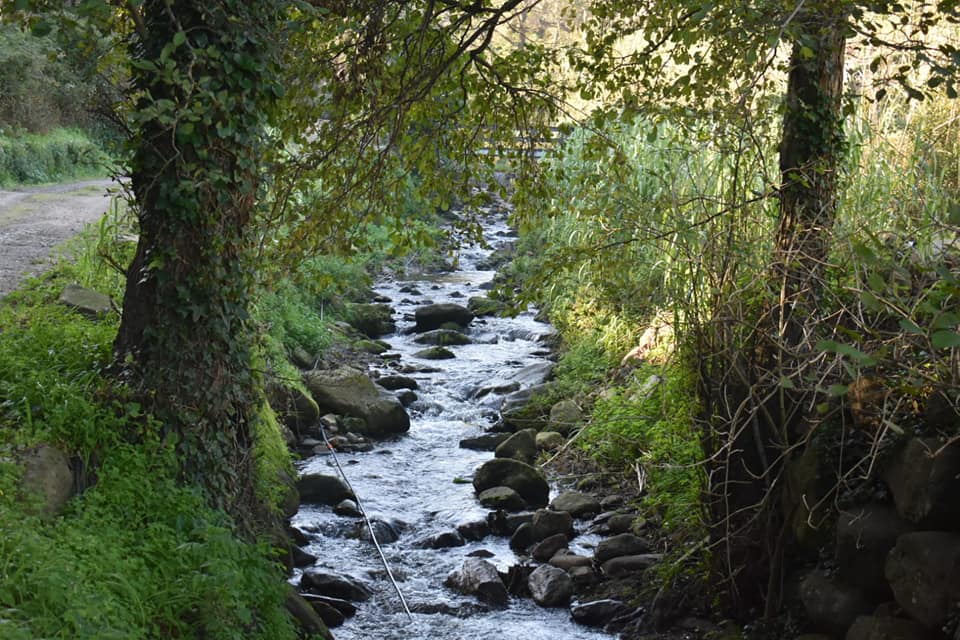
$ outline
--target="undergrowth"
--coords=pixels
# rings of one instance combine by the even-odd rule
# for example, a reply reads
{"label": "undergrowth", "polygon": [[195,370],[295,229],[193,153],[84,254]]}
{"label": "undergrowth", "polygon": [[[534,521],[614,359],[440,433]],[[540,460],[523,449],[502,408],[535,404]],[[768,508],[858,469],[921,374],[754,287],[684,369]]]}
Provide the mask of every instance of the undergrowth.
{"label": "undergrowth", "polygon": [[76,129],[57,129],[45,134],[4,135],[0,130],[0,187],[21,184],[36,184],[92,177],[106,176],[109,159],[100,146],[83,131]]}
{"label": "undergrowth", "polygon": [[[67,250],[77,261],[61,260],[53,270],[0,300],[0,563],[0,638],[293,638],[295,634],[283,604],[287,587],[268,547],[239,539],[227,515],[208,506],[198,490],[178,482],[174,443],[159,436],[161,429],[133,402],[125,400],[124,389],[105,375],[119,321],[116,313],[93,321],[56,303],[63,286],[75,282],[111,294],[116,300],[122,295],[123,275],[108,263],[126,264],[133,249],[119,207],[113,214],[71,243]],[[70,455],[88,486],[57,518],[40,518],[28,498],[18,494],[18,457],[38,442],[53,444]],[[273,413],[265,411],[256,429],[257,487],[262,499],[279,500],[275,474],[291,465]]]}

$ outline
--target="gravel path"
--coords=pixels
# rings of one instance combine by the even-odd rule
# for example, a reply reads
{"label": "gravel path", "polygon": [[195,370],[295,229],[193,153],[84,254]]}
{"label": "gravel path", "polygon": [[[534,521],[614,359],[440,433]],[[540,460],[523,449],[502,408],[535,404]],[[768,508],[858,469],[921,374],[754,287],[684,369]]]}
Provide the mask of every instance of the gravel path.
{"label": "gravel path", "polygon": [[80,232],[87,223],[97,220],[109,207],[108,188],[118,186],[110,180],[94,180],[75,183],[38,187],[27,187],[14,191],[0,191],[0,298],[16,288],[24,277],[41,273],[52,264],[52,251],[55,246]]}

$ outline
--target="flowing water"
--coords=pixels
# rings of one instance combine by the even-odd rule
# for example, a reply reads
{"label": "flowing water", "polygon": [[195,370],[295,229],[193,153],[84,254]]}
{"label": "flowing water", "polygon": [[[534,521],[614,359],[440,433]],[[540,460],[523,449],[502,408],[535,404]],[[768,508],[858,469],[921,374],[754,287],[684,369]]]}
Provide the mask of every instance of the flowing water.
{"label": "flowing water", "polygon": [[[410,330],[414,309],[429,302],[454,302],[465,305],[468,297],[484,294],[480,286],[492,279],[494,272],[478,270],[478,265],[491,251],[474,246],[460,250],[458,271],[406,281],[384,281],[375,290],[392,300],[399,331],[384,338],[401,357],[399,364],[416,364],[438,370],[408,374],[419,383],[418,400],[410,407],[411,429],[403,438],[379,443],[372,452],[337,454],[369,517],[397,523],[402,532],[398,541],[383,545],[383,551],[414,615],[408,619],[371,542],[347,536],[357,520],[334,515],[330,507],[304,505],[291,523],[312,537],[306,550],[319,557],[318,566],[364,579],[376,592],[369,602],[359,603],[359,613],[333,632],[338,640],[598,640],[611,637],[572,623],[567,609],[542,609],[528,599],[512,598],[507,609],[491,609],[442,585],[446,576],[461,566],[468,554],[483,548],[494,555],[490,559],[502,572],[519,561],[504,538],[494,536],[449,549],[425,549],[418,546],[427,536],[455,529],[459,523],[485,520],[487,512],[476,500],[472,486],[454,479],[470,479],[474,470],[493,454],[458,448],[459,439],[480,434],[491,424],[502,396],[491,394],[478,401],[470,398],[477,388],[507,379],[525,367],[544,362],[546,351],[541,339],[552,331],[550,326],[536,321],[530,311],[513,318],[476,318],[468,332],[474,344],[450,347],[457,359],[426,362],[412,355],[425,347],[414,343]],[[493,216],[485,227],[493,249],[508,241],[510,232],[502,218]],[[337,475],[329,455],[318,455],[302,462],[301,471]],[[588,537],[579,537],[572,548],[595,541]],[[411,284],[421,294],[409,293]],[[386,363],[382,371],[393,373]]]}

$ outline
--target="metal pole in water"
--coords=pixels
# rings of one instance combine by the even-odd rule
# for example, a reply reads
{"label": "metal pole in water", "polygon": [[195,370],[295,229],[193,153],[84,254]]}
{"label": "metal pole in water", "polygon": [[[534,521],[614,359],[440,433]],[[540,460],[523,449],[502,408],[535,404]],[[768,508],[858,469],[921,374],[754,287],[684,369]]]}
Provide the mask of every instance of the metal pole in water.
{"label": "metal pole in water", "polygon": [[321,421],[319,426],[322,437],[339,473],[350,490],[353,494],[362,517],[367,525],[368,531],[381,561],[385,569],[387,576],[394,588],[398,596],[400,602],[408,618],[413,622],[413,617],[405,598],[397,582],[394,577],[379,543],[377,539],[371,523],[363,506],[358,494],[353,488],[340,463],[333,447],[330,443],[323,425]]}

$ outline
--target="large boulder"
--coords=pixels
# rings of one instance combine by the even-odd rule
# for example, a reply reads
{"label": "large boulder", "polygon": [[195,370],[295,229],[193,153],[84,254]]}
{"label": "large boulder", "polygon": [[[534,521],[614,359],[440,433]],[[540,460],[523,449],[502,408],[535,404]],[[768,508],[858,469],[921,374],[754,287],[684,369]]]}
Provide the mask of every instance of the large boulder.
{"label": "large boulder", "polygon": [[335,476],[315,473],[313,474],[306,474],[300,477],[297,484],[301,501],[305,503],[319,503],[334,506],[345,500],[356,500],[355,496],[343,480]]}
{"label": "large boulder", "polygon": [[489,562],[480,558],[468,557],[460,569],[450,574],[444,583],[448,587],[453,589],[465,595],[472,595],[487,603],[498,606],[505,606],[509,598],[507,590],[495,566]]}
{"label": "large boulder", "polygon": [[351,327],[370,338],[376,338],[396,331],[396,325],[393,319],[393,309],[387,304],[369,304],[349,303],[346,308],[346,318]]}
{"label": "large boulder", "polygon": [[496,448],[495,453],[495,457],[500,458],[511,458],[531,465],[536,459],[537,454],[536,437],[537,431],[534,429],[524,429],[513,434]]}
{"label": "large boulder", "polygon": [[500,409],[504,423],[514,429],[534,428],[539,431],[547,426],[548,420],[547,411],[542,405],[541,399],[552,394],[553,384],[548,382],[513,392],[504,397]]}
{"label": "large boulder", "polygon": [[421,333],[442,328],[449,323],[465,328],[473,319],[475,315],[462,305],[451,303],[441,303],[421,306],[415,312],[415,323],[414,332]]}
{"label": "large boulder", "polygon": [[574,583],[566,571],[550,565],[542,565],[532,572],[528,579],[528,588],[535,602],[544,607],[560,607],[567,606],[573,594]]}
{"label": "large boulder", "polygon": [[75,493],[74,476],[67,456],[57,448],[47,444],[39,444],[27,450],[21,457],[23,471],[20,482],[20,496],[43,516],[55,516]]}
{"label": "large boulder", "polygon": [[815,628],[836,635],[842,635],[859,616],[869,614],[876,605],[859,589],[833,580],[818,572],[813,572],[804,578],[800,584],[799,594],[808,618]]}
{"label": "large boulder", "polygon": [[536,468],[519,461],[507,458],[494,458],[481,465],[474,474],[473,485],[477,493],[496,486],[507,486],[514,490],[529,504],[533,506],[545,506],[548,502],[550,488],[543,475]]}
{"label": "large boulder", "polygon": [[552,431],[543,431],[536,434],[535,442],[538,451],[544,451],[553,452],[559,450],[565,445],[566,441],[563,435],[558,432]]}
{"label": "large boulder", "polygon": [[956,498],[960,491],[960,445],[954,445],[944,448],[939,440],[914,438],[908,442],[887,470],[886,480],[891,490],[898,513],[906,520],[924,528],[960,528],[960,502]]}
{"label": "large boulder", "polygon": [[894,549],[889,553],[885,570],[885,574],[898,604],[913,618],[931,629],[939,628],[955,610],[955,604],[960,598],[960,534],[928,531],[909,533],[900,536]]}
{"label": "large boulder", "polygon": [[374,437],[381,437],[399,434],[409,430],[410,420],[406,410],[396,396],[373,382],[367,375],[360,371],[349,367],[342,367],[334,370],[316,370],[304,373],[304,381],[313,398],[324,412],[329,411],[363,419],[364,423],[363,434]]}
{"label": "large boulder", "polygon": [[885,505],[869,505],[841,513],[837,523],[837,534],[836,557],[840,577],[846,582],[864,589],[880,597],[889,597],[890,591],[884,575],[884,569],[888,553],[895,545],[899,536],[910,531],[911,527],[901,519],[892,507]]}

